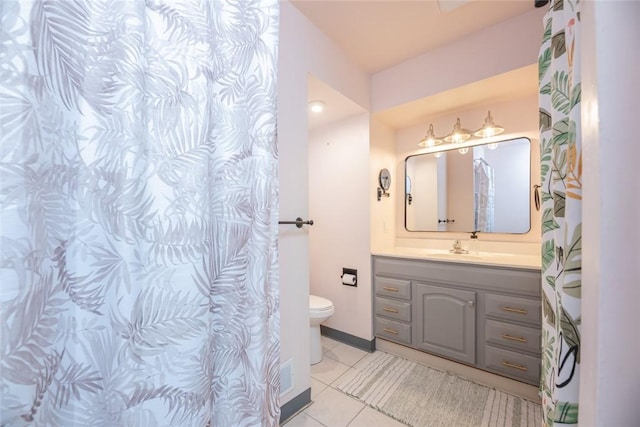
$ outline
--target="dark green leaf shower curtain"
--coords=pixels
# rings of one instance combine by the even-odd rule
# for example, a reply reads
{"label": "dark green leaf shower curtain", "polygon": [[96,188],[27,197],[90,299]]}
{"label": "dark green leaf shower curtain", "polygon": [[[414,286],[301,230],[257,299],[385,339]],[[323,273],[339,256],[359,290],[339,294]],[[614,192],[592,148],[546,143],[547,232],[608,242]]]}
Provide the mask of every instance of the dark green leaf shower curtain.
{"label": "dark green leaf shower curtain", "polygon": [[545,17],[545,31],[539,58],[542,201],[542,276],[543,314],[541,387],[545,426],[575,425],[578,421],[578,399],[580,364],[581,274],[582,244],[582,168],[580,122],[581,77],[580,68],[580,0],[556,0],[551,2],[550,8]]}
{"label": "dark green leaf shower curtain", "polygon": [[279,418],[279,332],[277,264],[277,152],[275,144],[275,95],[279,12],[277,0],[43,0],[21,1],[2,0],[2,46],[0,52],[0,283],[1,346],[0,425],[95,426],[276,426]]}

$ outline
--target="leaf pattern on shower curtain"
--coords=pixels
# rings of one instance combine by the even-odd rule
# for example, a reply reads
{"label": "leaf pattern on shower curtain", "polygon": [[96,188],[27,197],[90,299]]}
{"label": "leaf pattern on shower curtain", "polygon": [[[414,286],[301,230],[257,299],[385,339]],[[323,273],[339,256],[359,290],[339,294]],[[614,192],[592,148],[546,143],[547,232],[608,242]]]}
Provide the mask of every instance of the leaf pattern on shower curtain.
{"label": "leaf pattern on shower curtain", "polygon": [[539,57],[541,173],[542,225],[542,288],[543,307],[541,388],[545,426],[574,425],[578,424],[578,403],[580,352],[582,230],[581,206],[582,182],[582,164],[580,130],[580,105],[581,91],[579,59],[576,48],[579,43],[580,17],[580,4],[578,0],[554,0],[546,15],[542,45]]}
{"label": "leaf pattern on shower curtain", "polygon": [[277,426],[279,415],[279,310],[277,252],[277,151],[275,141],[275,96],[279,10],[277,0],[1,0],[0,101],[0,283],[1,347],[0,426]]}

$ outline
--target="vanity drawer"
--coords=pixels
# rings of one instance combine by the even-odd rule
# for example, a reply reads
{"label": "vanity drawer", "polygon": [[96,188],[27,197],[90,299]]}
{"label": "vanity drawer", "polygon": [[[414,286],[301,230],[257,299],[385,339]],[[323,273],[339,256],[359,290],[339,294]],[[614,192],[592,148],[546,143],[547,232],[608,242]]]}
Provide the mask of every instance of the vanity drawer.
{"label": "vanity drawer", "polygon": [[534,328],[486,319],[485,322],[485,339],[487,343],[496,344],[517,350],[530,352],[540,354],[541,348],[541,330],[538,328]]}
{"label": "vanity drawer", "polygon": [[407,322],[411,322],[411,304],[407,302],[397,301],[379,297],[376,297],[375,308],[376,315],[387,317],[398,320]]}
{"label": "vanity drawer", "polygon": [[375,325],[376,335],[390,340],[407,344],[411,344],[411,327],[410,325],[391,320],[386,319],[376,316]]}
{"label": "vanity drawer", "polygon": [[540,299],[529,299],[511,296],[487,293],[485,297],[485,314],[488,316],[504,319],[530,323],[538,325],[541,323],[541,304]]}
{"label": "vanity drawer", "polygon": [[516,352],[498,348],[488,345],[485,348],[485,353],[486,369],[499,373],[512,378],[521,380],[534,385],[539,385],[541,358],[526,355]]}
{"label": "vanity drawer", "polygon": [[411,296],[411,282],[407,280],[395,279],[384,277],[376,276],[375,281],[376,282],[375,289],[377,295],[386,296],[402,299],[410,300]]}

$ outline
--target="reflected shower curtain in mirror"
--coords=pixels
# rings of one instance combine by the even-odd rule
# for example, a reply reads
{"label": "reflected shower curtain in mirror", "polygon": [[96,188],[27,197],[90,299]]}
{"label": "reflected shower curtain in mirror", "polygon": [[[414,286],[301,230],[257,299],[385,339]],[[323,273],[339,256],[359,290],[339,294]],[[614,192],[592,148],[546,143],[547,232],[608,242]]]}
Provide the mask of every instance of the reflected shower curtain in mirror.
{"label": "reflected shower curtain in mirror", "polygon": [[554,0],[545,17],[544,36],[539,58],[541,155],[542,237],[542,303],[543,309],[541,387],[545,425],[574,425],[578,423],[578,402],[580,363],[581,281],[582,171],[580,124],[581,96],[580,49],[580,0]]}
{"label": "reflected shower curtain in mirror", "polygon": [[277,247],[277,156],[275,133],[278,8],[277,0],[46,0],[18,1],[2,0],[2,46],[0,56],[1,161],[0,165],[1,235],[1,426],[277,426],[279,414],[279,337]]}
{"label": "reflected shower curtain in mirror", "polygon": [[475,218],[474,231],[489,232],[494,231],[495,203],[495,189],[494,168],[487,163],[483,158],[478,158],[474,160],[474,195],[475,193],[474,204]]}

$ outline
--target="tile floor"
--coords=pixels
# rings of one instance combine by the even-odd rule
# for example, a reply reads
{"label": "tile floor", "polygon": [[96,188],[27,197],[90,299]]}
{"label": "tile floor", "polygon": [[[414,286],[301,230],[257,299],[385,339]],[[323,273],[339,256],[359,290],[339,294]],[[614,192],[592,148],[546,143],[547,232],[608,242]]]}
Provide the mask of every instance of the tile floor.
{"label": "tile floor", "polygon": [[323,360],[318,364],[311,366],[311,394],[312,404],[284,424],[284,427],[405,427],[401,423],[369,407],[357,400],[339,391],[334,387],[338,379],[364,357],[367,353],[361,350],[322,336],[322,343],[324,354]]}
{"label": "tile floor", "polygon": [[[323,336],[321,337],[324,356],[322,362],[311,366],[311,394],[312,404],[282,425],[286,427],[406,427],[405,425],[369,407],[357,400],[337,390],[336,385],[343,374],[351,369],[368,353]],[[537,387],[525,384],[450,361],[383,340],[377,340],[376,348],[438,369],[455,373],[463,377],[540,403]]]}

